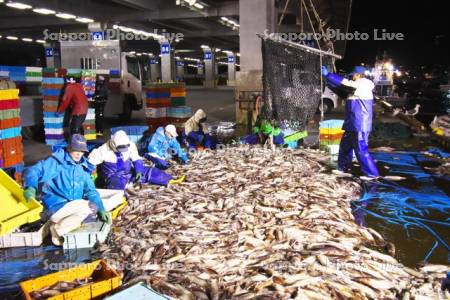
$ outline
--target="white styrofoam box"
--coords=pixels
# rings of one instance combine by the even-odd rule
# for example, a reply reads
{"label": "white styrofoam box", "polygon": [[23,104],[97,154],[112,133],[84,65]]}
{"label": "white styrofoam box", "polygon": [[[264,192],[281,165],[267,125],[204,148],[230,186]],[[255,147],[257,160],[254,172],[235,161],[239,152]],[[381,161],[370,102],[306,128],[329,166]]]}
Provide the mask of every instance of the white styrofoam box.
{"label": "white styrofoam box", "polygon": [[337,155],[339,152],[339,147],[340,149],[339,145],[327,145],[327,151],[332,155]]}
{"label": "white styrofoam box", "polygon": [[86,120],[95,120],[95,114],[88,114],[87,113],[85,121]]}
{"label": "white styrofoam box", "polygon": [[63,235],[64,240],[63,249],[68,249],[93,248],[97,242],[104,243],[111,229],[111,225],[103,222],[95,222],[91,223],[84,223],[78,228],[68,233]]}
{"label": "white styrofoam box", "polygon": [[42,236],[42,232],[38,231],[36,232],[13,233],[0,236],[0,248],[24,247],[32,247],[41,246],[43,238]]}
{"label": "white styrofoam box", "polygon": [[150,287],[142,282],[140,282],[111,296],[105,298],[105,300],[127,300],[131,299],[138,300],[169,300],[174,299],[167,296],[160,294],[155,291]]}
{"label": "white styrofoam box", "polygon": [[88,110],[88,114],[94,114],[95,116],[95,109],[93,108],[89,108]]}
{"label": "white styrofoam box", "polygon": [[121,204],[122,204],[124,195],[124,191],[123,190],[103,189],[96,189],[99,193],[106,211],[110,211],[112,210]]}
{"label": "white styrofoam box", "polygon": [[25,70],[27,71],[25,72],[42,72],[42,67],[29,67],[27,66]]}

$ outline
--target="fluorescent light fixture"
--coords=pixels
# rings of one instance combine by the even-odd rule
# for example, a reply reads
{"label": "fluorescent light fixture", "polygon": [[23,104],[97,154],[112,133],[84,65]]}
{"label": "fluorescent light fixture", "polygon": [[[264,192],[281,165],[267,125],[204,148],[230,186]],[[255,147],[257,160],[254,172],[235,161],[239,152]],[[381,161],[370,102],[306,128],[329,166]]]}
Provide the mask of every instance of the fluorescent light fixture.
{"label": "fluorescent light fixture", "polygon": [[195,3],[194,6],[195,7],[199,9],[203,9],[205,7],[203,5],[199,3]]}
{"label": "fluorescent light fixture", "polygon": [[112,29],[119,29],[119,27],[120,26],[116,25],[111,26],[114,28]]}
{"label": "fluorescent light fixture", "polygon": [[210,47],[206,45],[201,45],[200,47],[203,49],[210,49]]}
{"label": "fluorescent light fixture", "polygon": [[129,54],[135,54],[137,52],[133,51],[130,51]]}
{"label": "fluorescent light fixture", "polygon": [[142,56],[142,53],[136,53],[136,56]]}
{"label": "fluorescent light fixture", "polygon": [[23,10],[26,9],[30,9],[33,7],[31,6],[30,5],[18,2],[9,2],[5,4],[9,7],[10,7]]}
{"label": "fluorescent light fixture", "polygon": [[32,10],[34,11],[32,12],[34,12],[45,15],[55,14],[56,12],[54,10],[43,8],[36,8]]}
{"label": "fluorescent light fixture", "polygon": [[57,12],[56,17],[64,19],[75,19],[76,17],[76,16],[71,14],[65,13],[58,13]]}
{"label": "fluorescent light fixture", "polygon": [[37,40],[34,42],[44,44],[45,42],[45,40]]}
{"label": "fluorescent light fixture", "polygon": [[176,60],[180,60],[181,58],[178,56],[175,57]]}
{"label": "fluorescent light fixture", "polygon": [[177,38],[176,37],[175,42],[179,42],[181,41]]}
{"label": "fluorescent light fixture", "polygon": [[229,19],[225,17],[221,17],[221,20],[225,21],[229,21]]}
{"label": "fluorescent light fixture", "polygon": [[18,40],[18,37],[12,36],[7,36],[6,39],[11,40]]}
{"label": "fluorescent light fixture", "polygon": [[217,48],[216,47],[215,52],[220,52],[222,50],[219,48]]}
{"label": "fluorescent light fixture", "polygon": [[75,20],[82,23],[90,23],[94,22],[94,20],[89,18],[83,17],[77,17]]}
{"label": "fluorescent light fixture", "polygon": [[32,42],[33,40],[34,39],[26,38],[22,38],[22,41],[27,42]]}

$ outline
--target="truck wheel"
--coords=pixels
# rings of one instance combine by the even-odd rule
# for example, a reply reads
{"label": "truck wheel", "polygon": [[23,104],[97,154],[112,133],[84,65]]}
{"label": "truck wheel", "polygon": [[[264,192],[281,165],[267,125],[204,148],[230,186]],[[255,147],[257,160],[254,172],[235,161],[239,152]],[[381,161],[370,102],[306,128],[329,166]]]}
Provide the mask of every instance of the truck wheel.
{"label": "truck wheel", "polygon": [[130,97],[126,97],[123,103],[123,113],[119,116],[125,121],[130,121],[132,116],[132,103],[130,99]]}

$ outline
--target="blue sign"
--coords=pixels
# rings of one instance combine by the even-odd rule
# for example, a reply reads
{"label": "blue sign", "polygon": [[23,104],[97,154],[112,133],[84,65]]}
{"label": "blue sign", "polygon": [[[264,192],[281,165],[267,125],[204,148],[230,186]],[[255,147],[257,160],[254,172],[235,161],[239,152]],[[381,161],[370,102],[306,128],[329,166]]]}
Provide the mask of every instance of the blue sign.
{"label": "blue sign", "polygon": [[234,63],[235,61],[235,57],[233,56],[229,56],[228,59],[228,63]]}
{"label": "blue sign", "polygon": [[204,55],[204,59],[207,60],[211,60],[212,58],[212,53],[210,52],[205,52]]}
{"label": "blue sign", "polygon": [[161,47],[161,54],[170,54],[170,44],[162,44]]}
{"label": "blue sign", "polygon": [[199,68],[203,68],[203,64],[201,63],[200,63],[196,66]]}
{"label": "blue sign", "polygon": [[92,40],[104,40],[104,33],[100,31],[101,32],[92,32],[91,35]]}
{"label": "blue sign", "polygon": [[53,49],[51,48],[46,48],[45,51],[46,57],[53,57]]}
{"label": "blue sign", "polygon": [[184,62],[182,61],[177,61],[177,66],[184,66]]}
{"label": "blue sign", "polygon": [[156,60],[155,59],[151,59],[150,62],[150,64],[156,64]]}

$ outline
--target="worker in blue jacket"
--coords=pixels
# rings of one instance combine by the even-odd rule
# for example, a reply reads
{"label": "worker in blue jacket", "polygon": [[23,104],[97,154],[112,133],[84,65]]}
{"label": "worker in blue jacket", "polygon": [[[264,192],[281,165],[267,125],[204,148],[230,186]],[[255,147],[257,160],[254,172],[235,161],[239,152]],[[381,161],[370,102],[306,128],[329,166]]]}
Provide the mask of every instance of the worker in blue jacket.
{"label": "worker in blue jacket", "polygon": [[341,171],[349,171],[352,165],[353,150],[361,166],[362,172],[369,177],[378,177],[379,175],[376,165],[368,150],[368,140],[372,127],[372,118],[374,101],[373,93],[374,83],[365,77],[366,68],[357,65],[350,74],[352,77],[352,81],[333,73],[329,73],[325,65],[322,69],[322,74],[327,80],[327,84],[333,87],[341,86],[342,85],[351,88],[351,92],[346,101],[345,109],[346,117],[342,128],[345,132],[341,141],[338,159],[338,166]]}
{"label": "worker in blue jacket", "polygon": [[188,163],[188,156],[181,147],[179,143],[176,138],[178,135],[176,131],[176,126],[170,124],[165,127],[159,127],[153,135],[147,149],[148,153],[145,154],[145,157],[153,162],[157,168],[162,169],[166,169],[170,167],[168,160],[175,156],[179,158],[182,163]]}
{"label": "worker in blue jacket", "polygon": [[98,215],[101,221],[110,223],[109,216],[104,207],[101,199],[90,176],[88,169],[87,160],[83,157],[84,153],[88,151],[86,139],[82,135],[73,134],[67,149],[60,149],[54,153],[48,158],[39,162],[33,166],[25,170],[24,175],[24,196],[27,201],[35,197],[39,187],[43,193],[41,199],[44,205],[46,213],[51,218],[47,224],[52,235],[52,242],[56,245],[62,245],[63,241],[62,236],[67,233],[79,227],[85,218],[93,212],[88,202],[95,204]]}

